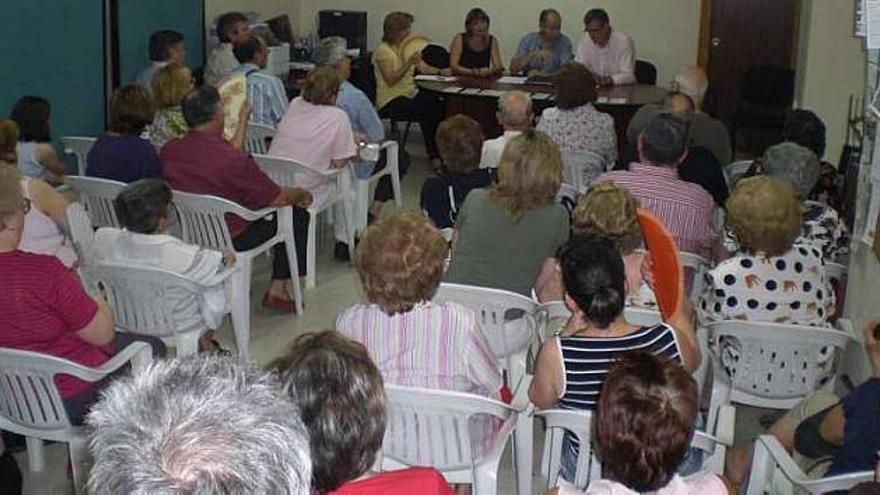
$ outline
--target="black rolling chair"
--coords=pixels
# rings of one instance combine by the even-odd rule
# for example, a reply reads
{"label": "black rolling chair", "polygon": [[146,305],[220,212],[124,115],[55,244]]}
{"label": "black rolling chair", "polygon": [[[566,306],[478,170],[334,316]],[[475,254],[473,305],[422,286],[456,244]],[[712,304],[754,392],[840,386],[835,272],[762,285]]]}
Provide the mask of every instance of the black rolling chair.
{"label": "black rolling chair", "polygon": [[792,107],[794,96],[795,74],[794,70],[784,67],[776,66],[753,66],[746,71],[740,90],[739,104],[736,112],[730,120],[731,136],[731,148],[736,151],[736,140],[738,131],[743,129],[765,131],[782,131],[787,111]]}
{"label": "black rolling chair", "polygon": [[635,76],[637,84],[643,84],[656,85],[657,79],[657,68],[653,63],[643,60],[636,60],[635,65]]}

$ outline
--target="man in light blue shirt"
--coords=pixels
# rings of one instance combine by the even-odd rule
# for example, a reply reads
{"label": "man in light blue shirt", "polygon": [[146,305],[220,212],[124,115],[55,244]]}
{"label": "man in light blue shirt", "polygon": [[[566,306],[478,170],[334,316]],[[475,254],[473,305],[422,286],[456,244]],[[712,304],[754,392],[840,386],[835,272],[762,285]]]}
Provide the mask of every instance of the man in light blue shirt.
{"label": "man in light blue shirt", "polygon": [[139,84],[145,88],[152,94],[152,77],[156,71],[170,63],[174,63],[185,64],[185,57],[184,36],[179,32],[172,30],[161,30],[152,33],[149,40],[149,51],[150,63],[140,71],[136,78],[136,84]]}
{"label": "man in light blue shirt", "polygon": [[248,99],[251,110],[250,122],[276,127],[286,111],[289,103],[283,83],[280,78],[266,71],[268,60],[268,48],[265,42],[259,35],[247,35],[234,43],[233,52],[240,65],[233,70],[230,74],[242,74],[246,76]]}
{"label": "man in light blue shirt", "polygon": [[511,72],[515,74],[520,73],[531,75],[549,75],[559,71],[563,64],[573,59],[572,44],[568,37],[561,33],[561,15],[554,9],[546,9],[540,12],[539,21],[539,31],[526,34],[520,41],[516,52],[510,64]]}

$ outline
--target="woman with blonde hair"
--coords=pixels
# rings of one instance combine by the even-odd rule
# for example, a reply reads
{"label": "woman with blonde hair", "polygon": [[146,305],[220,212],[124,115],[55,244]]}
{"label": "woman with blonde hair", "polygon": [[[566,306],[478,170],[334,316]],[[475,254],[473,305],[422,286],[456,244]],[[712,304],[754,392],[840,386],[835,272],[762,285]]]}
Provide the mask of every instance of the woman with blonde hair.
{"label": "woman with blonde hair", "polygon": [[556,250],[569,239],[569,219],[565,208],[554,201],[562,180],[562,161],[559,149],[546,134],[529,129],[510,141],[503,152],[498,169],[498,182],[488,190],[476,189],[470,192],[462,206],[456,222],[451,263],[445,277],[445,281],[508,290],[528,296],[544,261],[554,256]]}
{"label": "woman with blonde hair", "polygon": [[736,255],[721,262],[707,274],[707,286],[699,302],[698,313],[703,322],[731,319],[823,326],[834,312],[834,293],[825,274],[821,250],[810,243],[794,243],[801,233],[802,223],[801,204],[790,185],[779,179],[766,176],[741,179],[726,204],[728,226],[740,246],[740,250]]}
{"label": "woman with blonde hair", "polygon": [[162,148],[167,141],[182,137],[189,130],[181,110],[181,101],[186,94],[193,86],[193,79],[190,69],[183,64],[175,63],[170,63],[157,71],[152,77],[152,93],[155,102],[156,110],[152,124],[149,128],[150,140],[156,148]]}

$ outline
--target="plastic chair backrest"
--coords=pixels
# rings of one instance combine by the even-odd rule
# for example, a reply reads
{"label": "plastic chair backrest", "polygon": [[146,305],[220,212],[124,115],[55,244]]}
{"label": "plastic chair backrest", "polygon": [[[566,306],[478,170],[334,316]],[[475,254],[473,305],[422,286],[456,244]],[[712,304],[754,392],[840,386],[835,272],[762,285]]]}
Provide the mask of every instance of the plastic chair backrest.
{"label": "plastic chair backrest", "polygon": [[121,227],[113,202],[119,193],[126,187],[125,183],[106,179],[81,176],[66,176],[63,181],[78,194],[78,202],[83,204],[90,217],[92,224],[95,228],[104,227]]}
{"label": "plastic chair backrest", "polygon": [[95,137],[69,136],[58,138],[64,152],[75,155],[77,160],[78,174],[84,176],[86,172],[87,164],[87,155],[97,140]]}
{"label": "plastic chair backrest", "polygon": [[199,321],[190,328],[178,328],[174,309],[165,300],[170,291],[191,294],[194,299],[204,290],[202,286],[186,277],[169,271],[151,267],[142,267],[113,263],[98,262],[91,269],[94,277],[102,283],[108,304],[113,312],[116,327],[126,332],[159,337],[166,337],[204,327],[204,323]]}
{"label": "plastic chair backrest", "polygon": [[710,348],[717,366],[725,375],[731,386],[731,401],[772,408],[789,408],[805,396],[820,388],[833,388],[840,359],[847,346],[854,338],[848,334],[837,329],[751,321],[729,320],[706,324]]}
{"label": "plastic chair backrest", "polygon": [[586,152],[562,152],[563,168],[563,182],[572,186],[579,192],[583,192],[596,178],[604,172],[606,164],[604,159],[598,154],[593,152],[588,151]]}
{"label": "plastic chair backrest", "polygon": [[66,209],[66,217],[71,237],[81,265],[90,265],[92,260],[92,250],[94,243],[95,232],[92,226],[92,223],[83,205],[77,202],[73,202],[68,205]]}
{"label": "plastic chair backrest", "polygon": [[705,286],[705,273],[710,269],[710,264],[708,260],[696,254],[684,251],[679,251],[679,259],[682,266],[685,284],[685,291],[691,300],[696,300],[702,293]]}
{"label": "plastic chair backrest", "polygon": [[399,386],[386,384],[385,388],[388,399],[388,414],[382,452],[383,456],[406,465],[432,466],[442,472],[471,468],[477,464],[482,453],[471,435],[471,422],[481,416],[495,417],[508,422],[515,420],[513,410],[503,403],[477,395],[451,391]]}
{"label": "plastic chair backrest", "polygon": [[17,425],[38,430],[52,430],[67,429],[71,427],[59,393],[52,378],[56,375],[68,371],[72,365],[69,361],[45,354],[28,351],[0,348],[0,416]]}
{"label": "plastic chair backrest", "polygon": [[636,60],[635,65],[635,76],[637,84],[643,84],[656,85],[657,79],[657,68],[652,62],[644,60]]}
{"label": "plastic chair backrest", "polygon": [[173,193],[173,201],[181,226],[181,238],[188,243],[218,250],[234,250],[231,238],[225,218],[225,214],[234,214],[245,209],[236,203],[220,197],[175,191]]}
{"label": "plastic chair backrest", "polygon": [[731,163],[724,167],[724,175],[727,181],[728,187],[732,189],[736,184],[750,169],[754,162],[753,160],[739,160]]}
{"label": "plastic chair backrest", "polygon": [[249,121],[247,129],[245,143],[245,150],[252,154],[264,154],[268,152],[268,140],[275,137],[276,129],[270,126]]}

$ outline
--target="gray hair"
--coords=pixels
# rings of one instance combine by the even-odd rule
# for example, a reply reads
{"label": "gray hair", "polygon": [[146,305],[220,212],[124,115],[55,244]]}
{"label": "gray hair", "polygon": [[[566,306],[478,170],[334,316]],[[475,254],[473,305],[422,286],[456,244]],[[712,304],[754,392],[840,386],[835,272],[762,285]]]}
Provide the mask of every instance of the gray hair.
{"label": "gray hair", "polygon": [[345,39],[339,36],[330,36],[320,40],[314,50],[313,57],[313,62],[319,66],[327,66],[336,67],[340,61],[348,56],[347,43]]}
{"label": "gray hair", "polygon": [[528,94],[522,91],[515,90],[506,92],[499,98],[499,117],[501,125],[527,125],[532,114],[532,101]]}
{"label": "gray hair", "polygon": [[229,494],[273,493],[299,495],[310,495],[311,467],[308,435],[295,405],[281,392],[275,377],[269,373],[231,358],[193,356],[188,358],[156,362],[143,372],[114,381],[104,392],[86,420],[91,430],[90,448],[95,460],[88,483],[89,494],[154,494],[158,493]]}
{"label": "gray hair", "polygon": [[221,101],[219,93],[217,89],[209,84],[198,88],[190,90],[184,97],[181,103],[181,110],[187,124],[191,129],[211,121],[215,114],[220,108]]}
{"label": "gray hair", "polygon": [[820,169],[820,164],[817,156],[812,150],[792,142],[784,142],[767,148],[763,156],[762,161],[764,174],[776,177],[786,182],[792,186],[798,199],[802,201],[806,199],[818,180]]}

